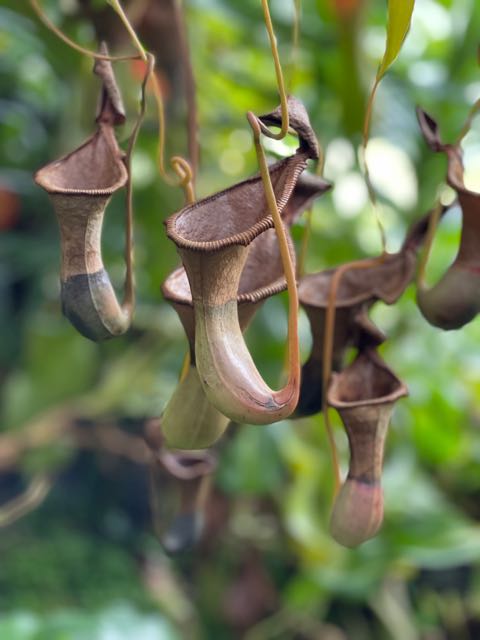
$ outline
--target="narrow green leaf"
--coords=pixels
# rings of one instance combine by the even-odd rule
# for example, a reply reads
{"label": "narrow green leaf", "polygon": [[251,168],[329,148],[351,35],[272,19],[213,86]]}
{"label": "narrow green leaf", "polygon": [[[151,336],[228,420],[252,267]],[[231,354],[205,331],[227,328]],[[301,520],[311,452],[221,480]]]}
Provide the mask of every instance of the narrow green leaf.
{"label": "narrow green leaf", "polygon": [[415,2],[415,0],[388,0],[388,20],[386,49],[382,60],[377,72],[377,82],[381,79],[400,52],[403,43],[409,30]]}

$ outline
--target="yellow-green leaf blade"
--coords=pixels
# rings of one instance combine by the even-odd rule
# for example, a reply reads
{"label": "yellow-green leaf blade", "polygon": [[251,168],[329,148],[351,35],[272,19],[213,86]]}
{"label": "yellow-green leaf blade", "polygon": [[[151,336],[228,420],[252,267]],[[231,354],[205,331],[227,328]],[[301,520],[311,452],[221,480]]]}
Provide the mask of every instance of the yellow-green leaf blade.
{"label": "yellow-green leaf blade", "polygon": [[377,73],[377,80],[380,80],[397,57],[408,32],[409,31],[415,0],[388,0],[388,14],[387,39],[385,52]]}

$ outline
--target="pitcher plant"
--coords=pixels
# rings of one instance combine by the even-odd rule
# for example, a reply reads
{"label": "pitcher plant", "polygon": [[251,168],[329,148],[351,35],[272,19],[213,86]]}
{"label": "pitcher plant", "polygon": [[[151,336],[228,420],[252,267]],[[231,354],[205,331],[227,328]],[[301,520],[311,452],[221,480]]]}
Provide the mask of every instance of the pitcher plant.
{"label": "pitcher plant", "polygon": [[[257,424],[266,424],[285,418],[291,414],[298,400],[299,382],[296,375],[281,391],[273,391],[266,385],[255,366],[243,338],[237,310],[237,300],[241,277],[253,240],[275,225],[269,209],[261,176],[255,176],[181,210],[166,220],[167,235],[174,241],[181,256],[191,288],[195,317],[195,357],[201,383],[210,402],[223,414],[235,421]],[[299,135],[300,145],[295,154],[280,161],[268,169],[279,213],[284,210],[309,159],[318,157],[318,149],[315,137],[303,105],[290,97],[289,104],[290,125]],[[259,119],[263,125],[281,124],[281,112],[277,110]]]}
{"label": "pitcher plant", "polygon": [[[125,155],[117,143],[114,128],[125,122],[125,114],[120,93],[109,60],[95,60],[94,71],[101,79],[102,85],[99,110],[96,120],[97,126],[96,132],[74,151],[40,169],[35,176],[36,183],[46,190],[52,202],[59,224],[61,240],[61,301],[63,313],[80,333],[91,340],[98,341],[122,334],[130,327],[134,305],[134,293],[132,263],[132,228],[131,211],[127,212],[126,260],[127,264],[124,300],[122,304],[118,302],[108,274],[103,265],[101,247],[101,237],[104,214],[113,194],[129,184],[129,176]],[[104,44],[100,53],[107,55],[107,50]]]}
{"label": "pitcher plant", "polygon": [[354,547],[377,534],[383,520],[383,492],[381,486],[385,439],[395,402],[400,398],[407,395],[407,389],[371,346],[359,351],[353,363],[341,372],[333,374],[327,397],[329,405],[338,411],[347,433],[350,452],[350,460],[347,478],[336,497],[331,517],[330,530],[333,536],[339,543],[348,547]]}
{"label": "pitcher plant", "polygon": [[433,151],[447,154],[447,182],[456,192],[462,215],[462,225],[460,243],[456,257],[438,283],[428,290],[421,282],[417,292],[417,301],[420,311],[429,323],[445,330],[458,329],[468,323],[476,316],[480,309],[480,193],[467,189],[464,183],[464,171],[460,142],[453,144],[444,144],[441,140],[437,124],[434,119],[421,109],[417,109],[417,115],[422,133],[427,143]]}
{"label": "pitcher plant", "polygon": [[156,531],[166,551],[173,554],[188,550],[198,542],[204,530],[205,512],[212,483],[212,478],[217,466],[217,457],[213,451],[179,451],[167,448],[158,427],[157,420],[151,420],[146,424],[145,439],[151,452],[156,467],[161,469],[163,477],[162,492],[158,494],[156,487],[151,496],[152,508]]}
{"label": "pitcher plant", "polygon": [[[425,239],[433,212],[430,212],[412,224],[399,251],[391,254],[385,254],[384,259],[376,265],[361,269],[357,268],[346,270],[341,279],[335,298],[335,321],[333,337],[332,370],[337,372],[343,368],[345,354],[348,348],[354,346],[358,347],[361,334],[359,316],[364,324],[369,321],[367,312],[376,301],[380,300],[390,305],[396,302],[414,278],[418,252]],[[302,368],[301,388],[299,402],[294,415],[299,418],[321,412],[322,406],[323,368],[326,316],[331,285],[336,269],[330,269],[317,273],[305,275],[299,282],[299,298],[310,322],[312,338],[312,346],[310,355]],[[378,335],[377,345],[382,341],[377,329],[372,325],[370,330]]]}
{"label": "pitcher plant", "polygon": [[[209,401],[200,382],[196,365],[195,348],[195,324],[193,302],[189,284],[185,269],[181,266],[168,277],[162,288],[165,299],[171,303],[181,320],[189,343],[190,355],[190,366],[179,383],[163,414],[161,428],[168,445],[181,449],[200,449],[210,446],[219,439],[224,432],[230,420],[217,410]],[[270,228],[252,242],[240,279],[237,295],[238,318],[241,331],[244,331],[256,312],[267,298],[285,289],[286,286],[278,244],[274,230]],[[286,224],[292,224],[303,211],[310,207],[313,200],[317,198],[329,188],[329,184],[319,178],[302,175],[299,180],[283,212]],[[289,239],[292,257],[294,257],[293,243]]]}

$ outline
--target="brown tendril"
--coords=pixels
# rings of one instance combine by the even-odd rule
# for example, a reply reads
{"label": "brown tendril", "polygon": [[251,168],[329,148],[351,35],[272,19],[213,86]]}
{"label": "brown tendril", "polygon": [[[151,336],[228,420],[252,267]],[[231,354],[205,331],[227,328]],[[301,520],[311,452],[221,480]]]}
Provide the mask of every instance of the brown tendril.
{"label": "brown tendril", "polygon": [[[280,131],[276,134],[272,133],[252,112],[247,112],[247,119],[252,129],[256,154],[268,207],[273,220],[286,280],[289,298],[287,351],[285,360],[288,360],[288,378],[287,385],[293,383],[299,378],[300,372],[299,346],[298,335],[298,294],[295,271],[290,254],[285,229],[278,208],[264,151],[260,141],[261,134],[273,139],[280,140],[287,135],[289,128],[288,98],[285,89],[285,84],[274,31],[269,9],[268,0],[261,0],[266,28],[268,33],[274,65],[281,108],[281,124]],[[299,5],[301,0],[296,0],[296,9]],[[284,364],[283,370],[287,369]]]}
{"label": "brown tendril", "polygon": [[[480,99],[479,97],[471,108],[466,120],[454,145],[459,145],[470,129],[474,118],[477,113],[480,109]],[[477,62],[480,67],[480,44],[477,48]]]}
{"label": "brown tendril", "polygon": [[332,369],[333,347],[336,310],[336,301],[341,279],[346,272],[350,270],[358,270],[373,267],[383,263],[386,257],[385,252],[378,257],[367,260],[359,260],[342,265],[334,272],[330,285],[326,314],[323,353],[322,398],[322,408],[329,442],[331,450],[332,462],[334,468],[335,484],[334,497],[337,494],[341,484],[341,478],[339,462],[333,432],[328,413],[328,409],[327,394],[331,376]]}
{"label": "brown tendril", "polygon": [[[310,242],[312,228],[313,208],[313,203],[306,213],[306,221],[304,227],[299,255],[297,272],[299,277],[303,276],[305,272],[305,267],[308,250],[309,240]],[[320,144],[319,145],[319,159],[317,163],[316,175],[323,176],[325,154]]]}
{"label": "brown tendril", "polygon": [[301,245],[299,255],[297,271],[298,277],[301,278],[304,274],[309,242],[311,237],[312,222],[313,212],[313,206],[308,209],[305,215],[306,219],[302,236]]}
{"label": "brown tendril", "polygon": [[[158,160],[159,172],[162,178],[171,186],[180,186],[184,191],[185,199],[187,204],[194,202],[193,173],[188,161],[179,156],[172,157],[170,161],[172,168],[179,179],[178,185],[168,174],[165,169],[164,159],[165,137],[165,115],[163,99],[160,84],[152,66],[149,76],[151,79],[153,92],[156,100],[159,124]],[[119,16],[128,32],[134,44],[144,61],[148,62],[151,59],[155,60],[152,54],[148,54],[140,42],[136,33],[124,12],[119,0],[108,0],[109,3]]]}
{"label": "brown tendril", "polygon": [[30,4],[40,21],[62,41],[73,49],[83,54],[98,60],[103,60],[112,62],[119,61],[125,61],[142,59],[144,56],[138,55],[112,56],[100,54],[83,47],[72,40],[61,31],[48,17],[40,6],[37,0],[30,0]]}
{"label": "brown tendril", "polygon": [[125,289],[124,301],[123,306],[128,308],[131,312],[135,302],[135,291],[133,267],[134,258],[133,255],[133,188],[131,170],[131,158],[146,111],[146,86],[155,64],[155,59],[153,55],[147,54],[148,61],[143,81],[142,82],[139,114],[129,139],[125,159],[125,163],[127,167],[128,179],[126,187],[126,235],[125,258],[126,266]]}
{"label": "brown tendril", "polygon": [[169,174],[165,166],[165,115],[163,99],[159,80],[157,75],[154,71],[150,77],[151,87],[155,98],[159,123],[159,130],[157,152],[157,161],[159,173],[165,182],[170,186],[178,186],[183,189],[186,203],[189,204],[195,202],[195,196],[193,182],[193,171],[188,161],[180,156],[173,156],[170,160],[170,164],[176,175],[178,181]]}
{"label": "brown tendril", "polygon": [[295,272],[288,245],[285,229],[278,208],[264,151],[260,141],[261,129],[260,122],[252,112],[247,112],[247,119],[252,129],[256,154],[268,207],[273,220],[277,237],[289,295],[288,332],[288,352],[289,370],[288,385],[298,379],[300,369],[298,331],[298,295]]}
{"label": "brown tendril", "polygon": [[269,9],[268,0],[261,0],[264,15],[264,19],[270,43],[272,56],[274,64],[277,83],[281,106],[282,124],[279,132],[275,134],[270,131],[263,123],[259,122],[256,126],[260,128],[261,132],[266,136],[272,139],[281,140],[287,135],[289,128],[289,121],[288,102],[281,64],[278,52],[277,44]]}
{"label": "brown tendril", "polygon": [[188,40],[187,27],[184,10],[184,4],[182,0],[174,0],[173,5],[176,23],[178,28],[180,53],[182,61],[185,80],[185,95],[187,106],[188,153],[194,181],[198,171],[199,160],[200,154],[198,132],[198,120],[195,78],[190,52]]}
{"label": "brown tendril", "polygon": [[443,208],[440,198],[438,198],[435,205],[432,215],[429,218],[427,234],[424,249],[420,261],[417,274],[416,283],[418,289],[425,289],[425,281],[426,267],[430,256],[437,227]]}
{"label": "brown tendril", "polygon": [[134,45],[138,51],[139,55],[119,56],[108,56],[94,52],[79,45],[65,35],[46,15],[36,0],[30,0],[31,6],[42,23],[66,44],[75,50],[96,60],[106,60],[112,62],[134,60],[142,60],[147,63],[148,67],[147,79],[144,83],[143,91],[150,77],[157,106],[159,125],[158,160],[159,173],[166,183],[172,186],[180,186],[184,191],[186,202],[191,204],[195,199],[193,181],[193,173],[188,161],[179,156],[174,156],[171,160],[171,165],[180,181],[178,182],[166,173],[164,159],[165,135],[165,121],[163,99],[159,82],[154,69],[155,59],[153,55],[145,50],[124,12],[119,0],[107,0],[110,5],[120,18],[131,38]]}
{"label": "brown tendril", "polygon": [[464,137],[467,135],[471,128],[473,120],[477,113],[480,109],[480,99],[479,97],[471,108],[464,124],[455,142],[456,146],[460,145]]}
{"label": "brown tendril", "polygon": [[35,509],[45,500],[52,487],[52,482],[50,478],[43,474],[39,474],[32,479],[29,485],[23,493],[4,504],[0,508],[0,528],[8,526]]}
{"label": "brown tendril", "polygon": [[[296,69],[300,36],[301,10],[301,0],[293,0],[294,4],[294,17],[292,38],[291,59],[289,71],[289,85],[292,86]],[[306,221],[304,226],[298,263],[297,271],[299,278],[304,274],[306,259],[311,233],[313,210],[313,205],[306,213]],[[323,176],[325,154],[321,145],[319,143],[319,158],[316,169],[316,175]]]}

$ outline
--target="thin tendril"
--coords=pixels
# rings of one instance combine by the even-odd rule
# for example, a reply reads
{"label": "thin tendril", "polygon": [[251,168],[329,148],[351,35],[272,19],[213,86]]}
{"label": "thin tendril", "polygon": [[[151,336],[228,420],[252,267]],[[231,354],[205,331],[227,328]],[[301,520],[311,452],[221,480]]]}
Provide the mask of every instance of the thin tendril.
{"label": "thin tendril", "polygon": [[188,161],[179,156],[173,156],[170,161],[172,167],[180,181],[178,182],[170,176],[166,170],[164,158],[165,151],[165,116],[163,98],[160,85],[157,74],[155,72],[150,76],[151,87],[156,101],[159,124],[159,128],[157,158],[159,173],[166,183],[172,186],[179,186],[183,189],[187,204],[193,203],[195,200],[192,169]]}
{"label": "thin tendril", "polygon": [[[480,108],[480,97],[474,104],[471,109],[463,126],[455,144],[458,146],[469,131],[471,127],[473,119]],[[477,48],[477,62],[480,67],[480,44]]]}
{"label": "thin tendril", "polygon": [[341,266],[336,270],[331,280],[326,311],[325,328],[323,351],[322,396],[322,407],[330,446],[335,479],[335,489],[334,496],[338,493],[341,483],[340,467],[332,428],[329,417],[328,410],[327,394],[331,376],[332,368],[333,351],[337,293],[340,285],[341,279],[346,272],[350,270],[358,270],[373,267],[383,263],[386,254],[382,254],[381,256],[367,260],[361,260],[348,263]]}
{"label": "thin tendril", "polygon": [[372,88],[368,101],[366,111],[363,130],[362,150],[362,154],[364,177],[370,199],[374,213],[377,226],[380,234],[382,253],[386,253],[386,238],[385,229],[380,216],[379,207],[373,185],[371,181],[366,154],[369,137],[374,100],[381,78],[377,77]]}
{"label": "thin tendril", "polygon": [[271,51],[274,63],[278,91],[281,105],[282,123],[280,131],[274,135],[262,122],[258,124],[262,133],[268,137],[277,140],[281,140],[287,135],[289,128],[289,124],[288,101],[284,81],[282,69],[277,46],[276,39],[271,18],[268,4],[268,0],[261,0],[264,16],[265,23],[271,47]]}
{"label": "thin tendril", "polygon": [[[171,186],[180,186],[184,191],[186,202],[191,203],[195,201],[192,170],[187,160],[175,155],[171,160],[171,164],[180,181],[178,183],[166,173],[164,164],[165,128],[164,106],[160,86],[152,64],[152,69],[149,75],[158,110],[159,128],[159,142],[158,161],[160,176]],[[96,60],[106,60],[111,62],[141,59],[150,65],[154,56],[145,50],[123,10],[118,0],[109,0],[109,3],[122,21],[140,55],[134,56],[109,56],[97,53],[82,47],[70,39],[52,23],[40,7],[37,0],[30,0],[30,4],[43,24],[69,46],[75,50]]]}
{"label": "thin tendril", "polygon": [[141,43],[136,33],[124,11],[119,0],[107,0],[117,14],[120,18],[130,37],[135,47],[138,51],[144,61],[147,62],[147,53],[145,49]]}
{"label": "thin tendril", "polygon": [[52,487],[52,483],[48,476],[41,474],[33,478],[26,490],[21,494],[0,507],[0,528],[8,526],[37,508],[46,498]]}
{"label": "thin tendril", "polygon": [[37,0],[30,0],[30,4],[37,16],[44,25],[66,44],[75,50],[83,54],[98,60],[103,60],[112,62],[119,61],[124,61],[140,59],[140,56],[131,55],[121,56],[112,56],[100,54],[85,48],[73,41],[60,30],[47,16],[39,5]]}
{"label": "thin tendril", "polygon": [[470,110],[466,120],[455,143],[456,146],[460,144],[471,128],[473,120],[477,113],[480,109],[480,99],[478,99],[474,104]]}
{"label": "thin tendril", "polygon": [[312,219],[313,213],[313,208],[311,207],[306,213],[306,220],[303,233],[302,238],[298,262],[298,266],[297,271],[299,277],[303,276],[305,272],[306,256],[307,258],[308,247],[311,236]]}
{"label": "thin tendril", "polygon": [[[165,137],[165,113],[162,93],[159,81],[157,75],[154,73],[150,75],[152,82],[152,86],[157,105],[159,124],[159,136],[158,159],[159,170],[161,175],[167,183],[173,186],[177,186],[175,180],[170,178],[165,169],[164,159]],[[189,205],[194,202],[195,198],[193,184],[193,171],[188,161],[179,156],[173,156],[170,161],[172,168],[180,180],[179,185],[184,191],[186,201]],[[119,0],[108,0],[111,5],[120,17],[132,40],[143,59],[147,62],[147,54],[123,10]]]}
{"label": "thin tendril", "polygon": [[[294,4],[294,16],[292,38],[291,56],[289,68],[289,80],[288,84],[290,88],[293,84],[294,77],[296,70],[300,35],[301,13],[301,0],[293,0]],[[305,267],[306,257],[308,250],[308,246],[311,235],[312,217],[313,206],[306,212],[306,221],[303,234],[297,270],[299,277],[303,275]],[[317,164],[316,175],[323,176],[325,154],[320,144],[319,146],[319,158]]]}
{"label": "thin tendril", "polygon": [[292,90],[294,83],[297,66],[299,47],[300,32],[301,12],[301,0],[293,0],[294,10],[292,33],[292,42],[289,65],[288,66],[288,79],[287,84],[289,92]]}
{"label": "thin tendril", "polygon": [[298,294],[296,282],[295,271],[289,249],[285,229],[278,208],[265,155],[260,140],[261,129],[259,121],[252,112],[248,112],[247,117],[253,132],[256,153],[268,208],[272,216],[279,245],[282,262],[286,280],[289,297],[288,332],[288,352],[290,367],[288,384],[294,384],[299,380],[300,370],[298,334]]}
{"label": "thin tendril", "polygon": [[295,271],[289,249],[285,229],[278,208],[267,162],[260,138],[261,133],[273,139],[280,140],[287,135],[289,128],[289,122],[288,101],[285,89],[284,79],[275,36],[268,5],[268,0],[262,0],[262,5],[265,23],[270,43],[275,69],[278,91],[280,99],[282,120],[280,131],[275,135],[251,112],[247,112],[247,118],[253,132],[254,144],[268,208],[273,220],[280,251],[289,297],[288,326],[288,353],[289,371],[287,385],[296,385],[300,376],[300,363],[298,333],[298,294]]}
{"label": "thin tendril", "polygon": [[[305,269],[306,259],[308,251],[308,247],[311,236],[312,221],[313,213],[313,204],[306,214],[306,221],[303,234],[298,262],[298,268],[297,270],[299,277],[303,276]],[[325,155],[320,144],[319,146],[319,159],[317,163],[316,175],[321,176],[323,175]]]}
{"label": "thin tendril", "polygon": [[126,309],[128,313],[132,312],[135,301],[135,292],[133,266],[134,261],[133,250],[133,188],[131,170],[131,158],[146,111],[146,88],[148,80],[154,68],[155,60],[153,56],[149,54],[148,62],[141,88],[140,110],[135,124],[129,139],[125,160],[128,176],[126,201],[127,199],[126,216],[126,235],[125,258],[126,263],[125,294],[123,305]]}
{"label": "thin tendril", "polygon": [[436,230],[443,208],[440,198],[438,198],[432,214],[430,215],[425,245],[420,261],[416,280],[417,288],[421,290],[425,288],[425,278],[426,268],[431,252]]}
{"label": "thin tendril", "polygon": [[178,26],[179,42],[185,80],[185,94],[187,106],[188,153],[193,175],[193,181],[197,177],[200,153],[198,134],[198,120],[195,77],[191,57],[188,40],[187,27],[182,0],[175,0],[174,5],[175,18]]}
{"label": "thin tendril", "polygon": [[190,350],[188,350],[185,355],[183,360],[182,367],[179,377],[179,384],[181,384],[185,379],[190,369],[191,363],[191,355]]}
{"label": "thin tendril", "polygon": [[[301,0],[293,0],[294,6],[294,13],[291,54],[289,69],[289,78],[288,85],[291,90],[296,70],[300,35],[301,11]],[[297,269],[298,276],[301,277],[304,273],[308,246],[311,236],[312,217],[313,213],[313,206],[306,213],[306,220],[303,233]],[[324,152],[319,144],[319,159],[317,163],[317,167],[316,174],[320,176],[323,174],[324,164]]]}
{"label": "thin tendril", "polygon": [[[164,162],[165,132],[165,120],[163,98],[159,81],[155,73],[148,74],[152,80],[152,86],[157,105],[159,124],[159,140],[158,159],[159,171],[161,175],[168,184],[172,186],[177,186],[175,180],[170,178],[165,169]],[[188,161],[179,156],[175,156],[171,158],[171,165],[177,176],[180,180],[179,186],[183,188],[187,204],[194,202],[193,181],[193,173]],[[148,61],[151,54],[148,54],[144,48],[130,23],[119,1],[120,0],[108,0],[112,7],[118,14],[144,61]]]}

